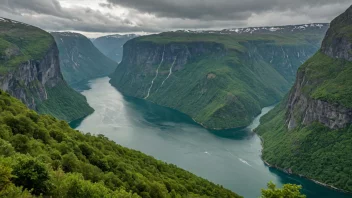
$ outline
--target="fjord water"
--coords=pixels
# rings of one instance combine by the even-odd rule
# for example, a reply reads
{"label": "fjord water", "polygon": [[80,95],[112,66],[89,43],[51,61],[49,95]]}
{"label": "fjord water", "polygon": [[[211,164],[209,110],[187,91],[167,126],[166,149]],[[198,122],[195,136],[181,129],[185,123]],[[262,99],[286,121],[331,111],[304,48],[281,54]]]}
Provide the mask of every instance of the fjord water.
{"label": "fjord water", "polygon": [[260,196],[260,189],[266,187],[267,182],[272,181],[279,186],[285,183],[294,183],[303,185],[303,192],[310,198],[322,198],[326,197],[343,198],[352,196],[331,190],[318,185],[308,180],[286,174],[266,166],[260,158],[261,150],[260,138],[252,130],[259,125],[259,117],[269,111],[272,107],[264,108],[262,114],[256,118],[248,128],[240,130],[232,130],[214,131],[205,129],[195,123],[187,116],[169,108],[162,107],[144,100],[124,96],[108,83],[109,78],[105,77],[90,81],[88,85],[89,89],[83,90],[82,94],[86,96],[89,104],[96,110],[93,114],[83,119],[71,123],[71,126],[84,132],[89,132],[93,134],[102,134],[119,144],[145,153],[163,161],[174,164],[195,174],[234,191],[242,196],[252,198]]}

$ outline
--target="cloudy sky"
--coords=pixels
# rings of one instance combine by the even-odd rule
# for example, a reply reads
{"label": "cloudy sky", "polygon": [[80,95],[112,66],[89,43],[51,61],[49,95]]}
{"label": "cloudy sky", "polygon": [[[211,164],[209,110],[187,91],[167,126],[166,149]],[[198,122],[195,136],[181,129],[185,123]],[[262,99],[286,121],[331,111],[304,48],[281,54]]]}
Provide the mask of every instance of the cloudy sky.
{"label": "cloudy sky", "polygon": [[96,37],[102,35],[117,33],[155,33],[165,31],[181,29],[219,29],[235,27],[262,26],[297,24],[316,22],[330,22],[333,18],[341,13],[351,5],[351,0],[0,0],[0,17],[4,17],[34,25],[49,31],[73,31],[80,32],[90,37]]}

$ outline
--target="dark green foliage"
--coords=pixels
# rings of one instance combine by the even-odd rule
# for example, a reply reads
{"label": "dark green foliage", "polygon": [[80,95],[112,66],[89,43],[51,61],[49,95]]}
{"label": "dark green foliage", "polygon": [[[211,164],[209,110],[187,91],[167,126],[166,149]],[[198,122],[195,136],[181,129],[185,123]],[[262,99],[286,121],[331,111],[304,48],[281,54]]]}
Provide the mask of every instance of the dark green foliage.
{"label": "dark green foliage", "polygon": [[87,102],[85,97],[77,92],[71,88],[64,82],[63,82],[52,88],[47,88],[48,100],[45,101],[38,106],[38,112],[42,114],[49,114],[59,119],[67,121],[71,121],[76,120],[92,113],[95,110],[89,106]]}
{"label": "dark green foliage", "polygon": [[261,119],[261,124],[256,131],[262,137],[264,142],[263,147],[263,158],[271,164],[289,170],[290,168],[293,173],[302,175],[336,187],[348,191],[352,191],[352,178],[349,176],[352,175],[352,157],[351,153],[352,147],[352,125],[340,130],[332,130],[318,123],[313,124],[309,126],[304,126],[296,127],[293,131],[288,131],[285,122],[285,102],[284,102],[271,111]]}
{"label": "dark green foliage", "polygon": [[45,165],[42,163],[34,159],[30,158],[21,158],[17,160],[17,164],[13,167],[12,175],[13,173],[16,177],[12,180],[16,186],[21,186],[27,189],[33,189],[33,194],[39,195],[40,194],[47,194],[49,191],[49,172]]}
{"label": "dark green foliage", "polygon": [[292,184],[285,184],[282,189],[278,189],[274,183],[270,182],[268,184],[268,189],[262,189],[262,194],[260,198],[306,198],[306,196],[300,193],[302,186],[300,186]]}
{"label": "dark green foliage", "polygon": [[64,78],[70,86],[96,78],[109,75],[116,69],[117,63],[107,57],[98,50],[93,44],[90,40],[83,35],[77,33],[61,32],[53,32],[52,34],[54,37],[59,49],[60,55],[60,65],[62,73]]}
{"label": "dark green foliage", "polygon": [[[30,197],[29,191],[34,195],[42,194],[46,196],[59,197],[80,197],[84,198],[95,197],[99,198],[104,197],[132,198],[143,197],[215,197],[222,198],[239,196],[232,192],[170,164],[159,161],[140,152],[125,148],[116,144],[102,135],[94,136],[90,134],[83,134],[78,131],[71,129],[67,123],[46,115],[38,115],[4,92],[0,91],[0,134],[6,131],[7,135],[0,136],[0,148],[5,150],[0,150],[0,185],[5,187],[0,190],[0,196],[11,197]],[[20,186],[24,187],[27,191],[23,191]]]}

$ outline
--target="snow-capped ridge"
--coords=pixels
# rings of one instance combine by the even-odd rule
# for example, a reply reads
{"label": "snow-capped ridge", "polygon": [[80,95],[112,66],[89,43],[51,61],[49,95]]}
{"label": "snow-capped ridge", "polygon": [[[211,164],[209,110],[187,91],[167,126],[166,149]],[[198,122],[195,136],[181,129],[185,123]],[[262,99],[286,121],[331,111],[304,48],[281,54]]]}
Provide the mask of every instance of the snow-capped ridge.
{"label": "snow-capped ridge", "polygon": [[211,33],[218,34],[248,34],[259,33],[257,34],[264,33],[280,33],[291,32],[300,31],[319,30],[323,28],[324,28],[328,29],[329,25],[328,23],[312,23],[308,24],[293,25],[279,26],[274,26],[256,27],[236,28],[225,29],[221,30],[181,30],[173,31],[171,32],[182,33],[206,33],[213,34]]}

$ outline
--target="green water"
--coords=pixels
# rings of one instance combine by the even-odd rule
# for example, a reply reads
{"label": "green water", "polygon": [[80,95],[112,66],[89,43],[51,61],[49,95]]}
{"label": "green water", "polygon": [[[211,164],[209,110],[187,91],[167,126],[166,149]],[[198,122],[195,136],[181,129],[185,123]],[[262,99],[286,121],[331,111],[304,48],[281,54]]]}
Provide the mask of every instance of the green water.
{"label": "green water", "polygon": [[[272,181],[280,186],[285,183],[294,183],[303,185],[305,194],[310,198],[325,198],[329,197],[338,198],[352,197],[320,186],[305,179],[288,175],[265,166],[260,157],[261,146],[259,137],[251,131],[259,124],[259,115],[248,128],[241,130],[235,130],[213,131],[202,128],[185,115],[174,110],[156,105],[143,100],[123,96],[108,83],[109,78],[101,78],[91,81],[88,85],[89,89],[82,92],[87,98],[88,102],[95,110],[93,114],[81,120],[73,122],[71,126],[84,132],[90,132],[94,134],[103,134],[121,145],[144,152],[158,159],[171,163],[232,190],[245,197],[259,197],[261,188],[265,188],[268,181]],[[263,115],[273,107],[263,108]]]}

